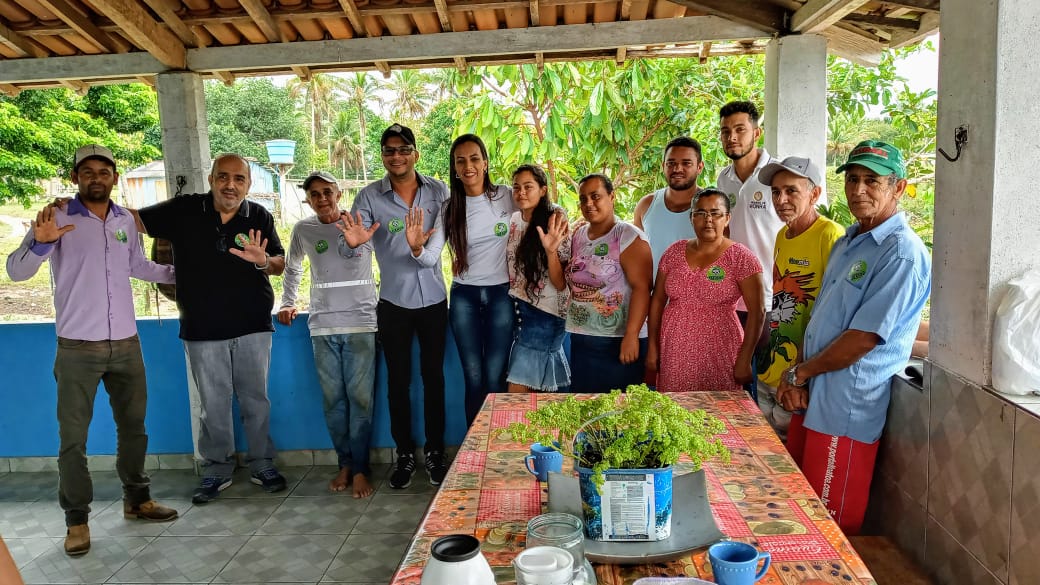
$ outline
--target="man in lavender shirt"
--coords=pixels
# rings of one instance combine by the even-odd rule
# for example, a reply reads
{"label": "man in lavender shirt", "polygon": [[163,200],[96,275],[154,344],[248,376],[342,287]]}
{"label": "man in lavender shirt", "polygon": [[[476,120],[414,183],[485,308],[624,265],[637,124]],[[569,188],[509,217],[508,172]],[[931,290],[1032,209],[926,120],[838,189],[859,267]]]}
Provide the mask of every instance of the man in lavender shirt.
{"label": "man in lavender shirt", "polygon": [[140,343],[138,338],[130,278],[163,283],[174,283],[173,268],[146,260],[133,214],[109,200],[118,175],[112,151],[95,144],[77,149],[70,180],[78,186],[78,195],[64,207],[49,206],[39,213],[24,241],[7,259],[7,270],[13,282],[31,279],[46,259],[50,259],[55,299],[57,343],[54,373],[57,384],[57,413],[59,428],[59,503],[65,511],[67,530],[65,552],[72,556],[85,554],[90,548],[88,520],[93,494],[86,454],[87,437],[99,381],[105,384],[117,429],[116,468],[123,485],[123,517],[161,522],[176,519],[177,511],[151,500],[149,476],[143,471],[148,438],[145,430],[146,380]]}

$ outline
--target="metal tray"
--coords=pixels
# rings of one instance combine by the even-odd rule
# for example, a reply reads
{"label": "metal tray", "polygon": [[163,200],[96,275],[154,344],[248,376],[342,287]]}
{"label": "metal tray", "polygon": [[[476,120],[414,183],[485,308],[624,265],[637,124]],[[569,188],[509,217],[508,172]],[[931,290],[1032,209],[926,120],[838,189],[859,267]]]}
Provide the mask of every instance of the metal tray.
{"label": "metal tray", "polygon": [[[651,542],[610,542],[587,539],[584,544],[586,558],[592,562],[615,564],[644,564],[671,560],[723,539],[724,535],[716,525],[707,496],[703,470],[673,477],[673,510],[671,534],[667,540]],[[582,513],[578,481],[577,477],[551,472],[548,476],[548,507],[550,512],[564,512],[582,518]]]}

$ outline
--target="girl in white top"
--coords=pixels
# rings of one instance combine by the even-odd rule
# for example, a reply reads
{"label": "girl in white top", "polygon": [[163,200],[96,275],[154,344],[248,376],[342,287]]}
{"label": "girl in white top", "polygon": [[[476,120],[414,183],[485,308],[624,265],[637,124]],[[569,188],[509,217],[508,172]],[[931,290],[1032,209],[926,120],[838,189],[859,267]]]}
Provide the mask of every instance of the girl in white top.
{"label": "girl in white top", "polygon": [[466,133],[455,140],[450,147],[450,195],[439,218],[451,253],[453,279],[449,303],[449,318],[460,357],[466,386],[465,405],[467,424],[472,423],[489,392],[504,392],[506,388],[506,370],[515,320],[514,303],[508,294],[509,278],[506,266],[506,247],[509,219],[514,210],[510,187],[492,184],[489,178],[487,149],[480,137]]}
{"label": "girl in white top", "polygon": [[614,213],[614,191],[612,183],[606,175],[592,174],[579,181],[579,204],[582,215],[588,223],[576,229],[572,237],[570,262],[566,271],[571,297],[566,326],[571,338],[572,390],[576,392],[604,392],[644,381],[644,364],[647,348],[645,328],[652,285],[652,254],[645,234],[632,224],[619,220]]}
{"label": "girl in white top", "polygon": [[569,296],[563,270],[570,257],[570,242],[566,215],[549,200],[546,173],[536,165],[522,165],[513,173],[513,198],[518,210],[511,216],[507,249],[507,263],[510,285],[510,295],[516,299],[520,319],[517,337],[511,349],[507,379],[510,392],[557,391],[570,385],[570,372],[563,347],[566,313]]}

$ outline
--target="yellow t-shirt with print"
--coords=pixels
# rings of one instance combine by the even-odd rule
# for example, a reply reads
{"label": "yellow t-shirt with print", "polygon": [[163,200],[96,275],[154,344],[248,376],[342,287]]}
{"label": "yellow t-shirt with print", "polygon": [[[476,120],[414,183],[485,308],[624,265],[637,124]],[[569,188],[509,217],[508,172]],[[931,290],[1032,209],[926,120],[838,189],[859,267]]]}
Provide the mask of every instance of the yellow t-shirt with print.
{"label": "yellow t-shirt with print", "polygon": [[775,239],[773,271],[773,310],[768,314],[769,324],[768,344],[757,362],[759,379],[770,386],[777,387],[780,383],[783,372],[798,361],[798,354],[815,300],[822,281],[831,249],[836,241],[845,234],[845,229],[830,219],[821,216],[804,232],[793,238],[787,238],[787,225],[780,229]]}

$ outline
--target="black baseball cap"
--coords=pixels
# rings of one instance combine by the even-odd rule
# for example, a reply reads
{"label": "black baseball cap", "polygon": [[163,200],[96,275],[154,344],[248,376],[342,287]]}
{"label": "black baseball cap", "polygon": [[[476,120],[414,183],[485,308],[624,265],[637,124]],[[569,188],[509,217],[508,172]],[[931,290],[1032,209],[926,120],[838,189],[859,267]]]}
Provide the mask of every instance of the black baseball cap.
{"label": "black baseball cap", "polygon": [[387,128],[382,134],[380,142],[381,146],[385,146],[389,138],[396,136],[404,140],[406,144],[414,146],[416,143],[414,132],[409,128],[400,124],[396,123]]}

